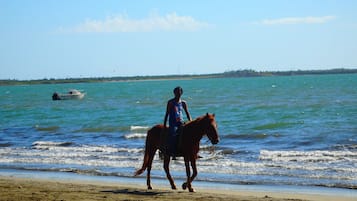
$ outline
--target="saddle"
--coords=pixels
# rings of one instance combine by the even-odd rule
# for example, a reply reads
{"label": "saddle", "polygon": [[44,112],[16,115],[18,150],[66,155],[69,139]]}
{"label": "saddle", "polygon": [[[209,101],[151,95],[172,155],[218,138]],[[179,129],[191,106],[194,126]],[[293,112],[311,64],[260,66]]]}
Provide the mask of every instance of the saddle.
{"label": "saddle", "polygon": [[162,155],[162,154],[165,155],[174,156],[178,157],[183,156],[182,149],[183,151],[182,143],[183,129],[184,131],[183,126],[180,126],[177,131],[176,146],[176,153],[174,154],[171,153],[170,150],[169,138],[169,131],[168,129],[164,130],[160,133],[161,144],[160,145],[160,158],[164,157]]}

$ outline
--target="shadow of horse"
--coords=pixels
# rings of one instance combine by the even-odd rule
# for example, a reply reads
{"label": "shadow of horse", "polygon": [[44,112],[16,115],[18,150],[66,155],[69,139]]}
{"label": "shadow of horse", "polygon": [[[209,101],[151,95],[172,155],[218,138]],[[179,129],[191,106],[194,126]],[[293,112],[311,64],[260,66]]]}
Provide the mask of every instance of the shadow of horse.
{"label": "shadow of horse", "polygon": [[167,192],[161,192],[145,191],[129,189],[121,189],[117,190],[105,190],[100,192],[105,193],[122,194],[134,195],[147,196],[154,196],[162,194],[164,194]]}

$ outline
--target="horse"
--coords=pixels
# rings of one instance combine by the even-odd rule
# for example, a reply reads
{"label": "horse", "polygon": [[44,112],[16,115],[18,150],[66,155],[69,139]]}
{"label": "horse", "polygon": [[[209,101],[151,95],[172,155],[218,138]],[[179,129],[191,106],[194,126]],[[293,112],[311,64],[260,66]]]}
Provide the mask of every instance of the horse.
{"label": "horse", "polygon": [[[199,146],[200,141],[204,135],[208,135],[207,136],[213,145],[219,143],[219,138],[217,129],[217,125],[215,119],[215,115],[207,113],[207,114],[200,117],[184,125],[181,129],[183,129],[180,133],[180,144],[181,144],[178,148],[182,147],[178,156],[183,156],[185,164],[187,180],[182,185],[182,187],[185,191],[187,187],[190,192],[195,192],[191,184],[197,175],[196,159],[198,158]],[[147,168],[147,186],[148,190],[152,189],[150,177],[150,173],[153,161],[155,154],[158,149],[164,154],[164,163],[163,167],[165,171],[167,179],[169,180],[172,189],[176,190],[177,189],[173,179],[169,171],[170,155],[166,151],[163,145],[167,144],[166,138],[162,136],[164,132],[168,133],[168,128],[164,127],[161,123],[160,125],[156,125],[149,129],[147,133],[145,147],[145,152],[142,167],[135,172],[134,176],[141,175]],[[193,173],[191,174],[190,165],[191,165]]]}

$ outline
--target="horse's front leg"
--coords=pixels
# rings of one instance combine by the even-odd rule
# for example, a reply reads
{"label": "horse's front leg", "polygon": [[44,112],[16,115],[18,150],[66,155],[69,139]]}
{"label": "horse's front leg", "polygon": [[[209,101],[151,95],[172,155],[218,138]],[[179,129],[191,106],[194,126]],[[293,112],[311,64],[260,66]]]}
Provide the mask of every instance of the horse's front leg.
{"label": "horse's front leg", "polygon": [[[193,180],[196,176],[197,174],[197,170],[196,168],[195,161],[193,164],[191,160],[191,163],[192,167],[194,167],[195,166],[195,168],[193,168],[193,172],[193,174],[191,178],[190,164],[190,160],[185,158],[185,162],[186,172],[187,180],[184,184],[183,182],[182,188],[185,190],[187,187],[189,191],[190,192],[194,192],[194,189],[193,189],[191,184]],[[194,166],[192,165],[194,164]]]}
{"label": "horse's front leg", "polygon": [[167,178],[169,181],[172,189],[176,190],[176,186],[172,177],[169,171],[170,156],[166,155],[164,157],[164,169],[166,173]]}
{"label": "horse's front leg", "polygon": [[192,159],[191,161],[191,165],[193,172],[193,173],[190,180],[191,182],[191,184],[197,175],[199,173],[197,172],[196,159]]}

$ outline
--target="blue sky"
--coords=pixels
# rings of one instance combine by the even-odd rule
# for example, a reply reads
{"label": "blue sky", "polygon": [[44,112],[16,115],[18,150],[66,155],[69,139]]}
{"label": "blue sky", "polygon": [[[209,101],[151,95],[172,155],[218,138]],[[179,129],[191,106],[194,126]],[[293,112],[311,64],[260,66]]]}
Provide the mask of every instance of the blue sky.
{"label": "blue sky", "polygon": [[218,0],[172,1],[68,0],[0,0],[0,79],[26,79],[96,77],[180,74],[199,74],[223,72],[231,70],[250,69],[259,71],[272,70],[292,70],[344,68],[357,68],[357,1],[351,0],[250,0],[244,1],[234,0],[230,1]]}

